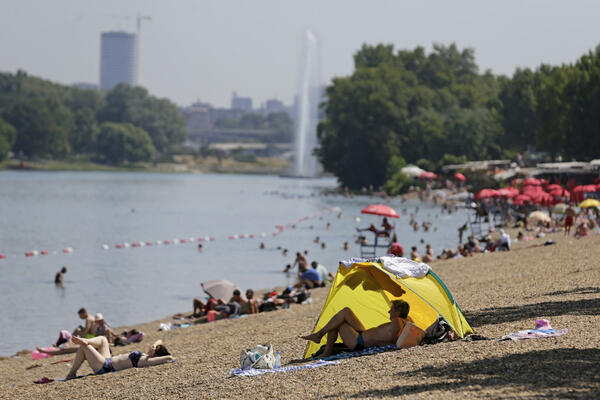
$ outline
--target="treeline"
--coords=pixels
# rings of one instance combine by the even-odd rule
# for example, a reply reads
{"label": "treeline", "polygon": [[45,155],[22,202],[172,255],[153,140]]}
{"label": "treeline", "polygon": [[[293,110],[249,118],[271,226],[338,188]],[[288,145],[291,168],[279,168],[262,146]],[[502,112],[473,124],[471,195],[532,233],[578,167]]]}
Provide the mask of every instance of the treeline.
{"label": "treeline", "polygon": [[363,46],[354,56],[355,70],[351,76],[335,78],[327,90],[328,99],[323,106],[326,118],[319,126],[320,147],[317,153],[326,170],[336,175],[342,184],[356,189],[370,185],[381,186],[394,193],[402,190],[409,181],[399,171],[407,163],[413,163],[430,170],[435,170],[446,164],[474,160],[509,158],[534,146],[537,151],[549,152],[553,158],[586,160],[600,156],[600,48],[581,57],[576,63],[557,67],[542,65],[536,70],[517,70],[512,77],[495,76],[489,71],[480,74],[472,49],[460,50],[453,44],[449,46],[435,45],[430,55],[420,46],[412,51],[402,50],[395,52],[392,45]]}
{"label": "treeline", "polygon": [[15,154],[33,158],[44,158],[65,159],[75,155],[84,155],[95,161],[116,164],[155,160],[157,156],[167,155],[175,145],[182,143],[186,137],[183,117],[175,105],[167,99],[160,99],[149,95],[146,89],[121,84],[105,94],[92,90],[87,90],[55,84],[45,80],[29,76],[20,70],[15,74],[0,74],[0,161],[11,151]]}
{"label": "treeline", "polygon": [[293,142],[294,123],[290,116],[285,112],[275,112],[264,116],[258,113],[248,113],[243,115],[239,118],[220,118],[215,121],[215,127],[226,129],[245,129],[270,130],[274,133],[272,141],[277,142]]}

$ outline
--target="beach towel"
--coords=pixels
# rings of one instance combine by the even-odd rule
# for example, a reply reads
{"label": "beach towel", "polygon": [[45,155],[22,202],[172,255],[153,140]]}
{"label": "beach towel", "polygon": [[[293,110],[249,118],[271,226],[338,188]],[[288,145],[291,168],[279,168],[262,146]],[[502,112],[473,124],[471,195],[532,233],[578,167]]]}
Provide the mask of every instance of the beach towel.
{"label": "beach towel", "polygon": [[395,345],[390,345],[374,347],[370,347],[360,351],[355,351],[343,352],[326,357],[315,356],[309,359],[316,359],[325,361],[329,361],[343,359],[358,357],[375,354],[389,351],[398,350],[397,346]]}
{"label": "beach towel", "polygon": [[431,269],[428,265],[420,262],[413,261],[403,257],[380,256],[380,261],[384,269],[400,278],[405,278],[409,277],[420,278],[424,277]]}
{"label": "beach towel", "polygon": [[279,373],[288,372],[306,369],[310,369],[330,365],[335,365],[341,363],[338,361],[326,361],[320,360],[314,363],[298,366],[290,366],[271,369],[254,369],[256,368],[243,369],[239,368],[230,370],[230,376],[255,376],[260,375],[266,373]]}
{"label": "beach towel", "polygon": [[[54,355],[41,352],[34,350],[31,354],[32,359],[36,360],[51,357]],[[56,347],[55,347],[44,347],[43,350],[50,351],[55,351],[60,349]]]}
{"label": "beach towel", "polygon": [[546,319],[539,319],[535,321],[535,328],[531,330],[524,330],[515,332],[502,336],[501,340],[518,340],[536,338],[551,337],[555,337],[564,335],[568,333],[568,329],[563,329],[557,330],[552,328],[549,321]]}
{"label": "beach towel", "polygon": [[[73,379],[78,379],[83,378],[89,376],[94,376],[97,374],[93,373],[83,375],[79,375],[74,378],[69,379],[63,378],[55,378],[55,379],[44,377],[33,382],[36,383],[40,383],[42,384],[52,382],[54,381],[65,382],[69,381]],[[177,359],[173,359],[172,361],[166,363],[166,364],[173,363],[177,362]],[[115,373],[120,371],[114,371],[110,373]],[[143,368],[147,368],[149,367],[145,367]]]}

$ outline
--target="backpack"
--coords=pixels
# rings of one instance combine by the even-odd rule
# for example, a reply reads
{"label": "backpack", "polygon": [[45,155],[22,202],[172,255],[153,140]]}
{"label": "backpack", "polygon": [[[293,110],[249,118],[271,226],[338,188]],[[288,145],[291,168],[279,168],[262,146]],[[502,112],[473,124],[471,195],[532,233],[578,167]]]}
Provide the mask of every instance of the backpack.
{"label": "backpack", "polygon": [[437,320],[430,326],[426,330],[425,336],[421,342],[423,344],[433,344],[441,342],[450,340],[450,332],[453,330],[449,324],[443,317],[439,316]]}

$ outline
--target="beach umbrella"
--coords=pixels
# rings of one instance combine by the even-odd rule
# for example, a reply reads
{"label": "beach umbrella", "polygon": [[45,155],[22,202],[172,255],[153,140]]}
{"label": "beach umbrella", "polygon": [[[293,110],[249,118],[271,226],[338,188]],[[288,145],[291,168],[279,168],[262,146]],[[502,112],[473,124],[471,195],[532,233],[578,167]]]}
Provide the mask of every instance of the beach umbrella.
{"label": "beach umbrella", "polygon": [[454,176],[454,178],[462,182],[466,182],[466,177],[461,173],[455,173]]}
{"label": "beach umbrella", "polygon": [[497,196],[507,198],[512,198],[519,194],[519,191],[513,188],[503,188],[496,190]]}
{"label": "beach umbrella", "polygon": [[526,178],[523,182],[523,185],[528,186],[540,186],[541,184],[540,180],[537,179],[532,177],[528,177],[530,178]]}
{"label": "beach umbrella", "polygon": [[537,196],[535,200],[538,204],[546,206],[550,206],[553,203],[554,199],[551,195],[545,192],[540,192],[538,196]]}
{"label": "beach umbrella", "polygon": [[422,172],[427,172],[424,170],[414,165],[406,165],[408,166],[402,168],[401,171],[406,176],[414,178],[414,177],[418,177]]}
{"label": "beach umbrella", "polygon": [[556,204],[550,208],[550,211],[555,214],[564,214],[566,210],[569,206],[567,204],[563,203],[560,203]]}
{"label": "beach umbrella", "polygon": [[563,190],[562,186],[558,184],[551,184],[546,187],[546,190],[549,192],[557,190]]}
{"label": "beach umbrella", "polygon": [[513,198],[513,204],[519,205],[530,202],[532,200],[531,197],[525,194],[519,194]]}
{"label": "beach umbrella", "polygon": [[419,180],[420,179],[436,179],[437,177],[438,176],[434,173],[426,171],[425,171],[418,175]]}
{"label": "beach umbrella", "polygon": [[[239,287],[233,283],[227,280],[214,280],[212,281],[202,282],[201,285],[204,291],[212,297],[218,299],[223,299],[226,303],[232,297],[233,291],[237,289],[241,291]],[[242,298],[244,297],[242,294]]]}
{"label": "beach umbrella", "polygon": [[374,204],[368,206],[361,211],[361,213],[366,214],[371,214],[386,217],[395,218],[399,218],[399,214],[392,208],[386,205],[380,204]]}
{"label": "beach umbrella", "polygon": [[579,204],[579,208],[592,208],[599,207],[600,205],[600,201],[597,200],[592,198],[588,198]]}
{"label": "beach umbrella", "polygon": [[474,198],[478,200],[492,197],[496,196],[496,190],[492,189],[482,189],[476,194]]}
{"label": "beach umbrella", "polygon": [[549,222],[552,220],[551,219],[548,214],[545,213],[541,211],[535,211],[529,214],[529,216],[530,219],[540,222]]}

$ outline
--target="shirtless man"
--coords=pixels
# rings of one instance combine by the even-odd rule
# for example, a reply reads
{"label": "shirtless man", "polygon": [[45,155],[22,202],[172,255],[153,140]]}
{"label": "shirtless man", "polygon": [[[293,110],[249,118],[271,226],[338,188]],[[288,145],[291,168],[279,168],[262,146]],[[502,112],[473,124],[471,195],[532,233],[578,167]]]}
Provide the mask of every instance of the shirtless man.
{"label": "shirtless man", "polygon": [[339,335],[346,346],[354,351],[359,351],[370,347],[394,344],[408,320],[409,304],[402,300],[393,300],[389,311],[391,321],[367,330],[361,322],[351,310],[346,307],[339,312],[322,328],[318,331],[314,333],[299,337],[303,339],[312,341],[316,343],[320,343],[323,336],[327,334],[326,348],[322,355],[324,358],[332,354],[333,347]]}
{"label": "shirtless man", "polygon": [[78,312],[79,318],[85,321],[85,326],[80,326],[73,331],[73,336],[79,336],[84,338],[89,334],[93,334],[95,322],[95,318],[88,314],[87,310],[85,308],[81,308]]}

